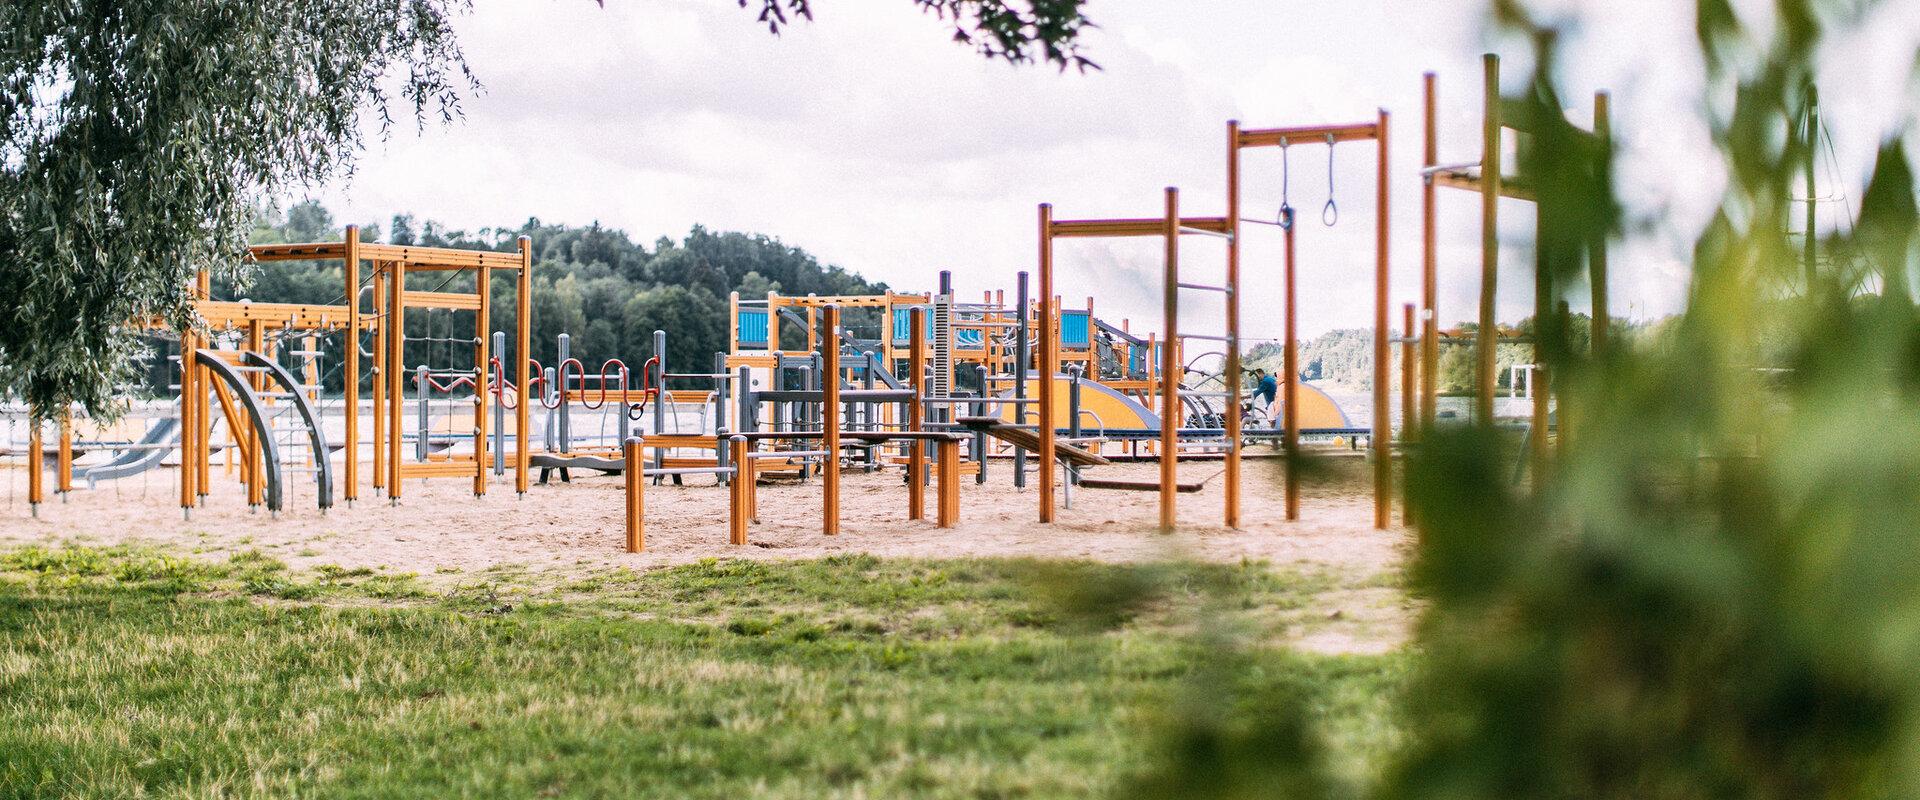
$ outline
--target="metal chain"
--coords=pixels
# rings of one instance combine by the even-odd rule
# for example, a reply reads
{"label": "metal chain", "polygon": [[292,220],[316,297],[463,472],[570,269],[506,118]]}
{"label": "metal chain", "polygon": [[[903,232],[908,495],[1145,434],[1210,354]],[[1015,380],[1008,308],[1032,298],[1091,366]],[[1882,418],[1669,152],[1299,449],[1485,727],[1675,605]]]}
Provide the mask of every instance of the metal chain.
{"label": "metal chain", "polygon": [[1339,212],[1334,197],[1334,162],[1335,140],[1333,134],[1327,134],[1328,154],[1328,201],[1323,208],[1322,217],[1323,224],[1328,227],[1334,226],[1338,222]]}
{"label": "metal chain", "polygon": [[1283,137],[1280,144],[1283,161],[1282,202],[1279,209],[1277,223],[1282,229],[1290,229],[1293,225],[1294,211],[1289,201],[1290,167],[1289,142]]}

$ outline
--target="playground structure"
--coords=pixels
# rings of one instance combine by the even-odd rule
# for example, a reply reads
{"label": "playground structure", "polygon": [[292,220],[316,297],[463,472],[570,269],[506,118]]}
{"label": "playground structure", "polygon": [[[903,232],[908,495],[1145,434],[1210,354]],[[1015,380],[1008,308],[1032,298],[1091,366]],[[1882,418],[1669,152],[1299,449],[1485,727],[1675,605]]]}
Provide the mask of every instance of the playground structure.
{"label": "playground structure", "polygon": [[[139,432],[76,440],[74,420],[63,416],[52,460],[58,491],[141,473],[178,453],[180,504],[187,515],[208,496],[214,454],[223,453],[247,489],[249,507],[283,508],[293,471],[309,471],[323,512],[338,491],[350,505],[365,485],[361,445],[371,445],[371,487],[399,504],[407,478],[469,478],[476,498],[513,462],[515,490],[524,495],[532,468],[570,480],[573,469],[624,474],[629,549],[644,548],[645,484],[708,474],[729,491],[728,541],[744,544],[758,511],[755,486],[767,480],[818,481],[823,534],[838,533],[840,472],[903,468],[908,520],[923,519],[926,489],[937,487],[936,520],[944,528],[958,520],[962,477],[985,483],[994,462],[1008,462],[1015,487],[1037,478],[1038,521],[1051,523],[1074,489],[1155,491],[1162,531],[1175,528],[1179,494],[1199,491],[1214,478],[1182,482],[1181,462],[1222,461],[1224,525],[1241,527],[1242,460],[1248,443],[1274,442],[1283,454],[1301,453],[1305,439],[1368,443],[1376,528],[1391,522],[1391,346],[1400,344],[1403,441],[1435,422],[1437,347],[1447,342],[1436,324],[1435,188],[1473,189],[1482,195],[1483,260],[1475,418],[1492,420],[1495,267],[1497,199],[1532,197],[1522,178],[1501,172],[1504,131],[1530,129],[1498,93],[1498,60],[1488,55],[1482,158],[1470,164],[1437,165],[1435,76],[1426,74],[1422,304],[1406,304],[1397,338],[1390,318],[1388,112],[1358,123],[1250,128],[1228,121],[1224,214],[1184,214],[1178,188],[1166,188],[1160,217],[1055,220],[1051,204],[1039,205],[1038,286],[1022,271],[1012,291],[986,289],[977,303],[960,301],[947,272],[934,292],[730,299],[727,346],[695,372],[668,363],[667,332],[655,331],[652,356],[637,368],[611,357],[591,372],[562,333],[554,368],[528,358],[532,259],[525,236],[514,253],[363,243],[351,226],[341,242],[255,246],[253,260],[340,263],[343,289],[339,303],[299,305],[212,300],[204,272],[192,287],[203,326],[179,335],[177,414]],[[1324,146],[1333,149],[1370,141],[1375,151],[1377,191],[1371,414],[1356,428],[1333,400],[1300,378],[1295,214],[1284,191],[1278,220],[1250,219],[1241,210],[1243,151],[1275,147],[1286,170],[1291,148]],[[1055,240],[1117,237],[1162,239],[1162,329],[1143,333],[1096,317],[1093,300],[1068,309],[1055,285]],[[1281,229],[1283,317],[1280,421],[1260,420],[1242,383],[1242,240],[1257,223]],[[1227,268],[1218,285],[1182,275],[1180,245],[1190,235],[1223,241]],[[1527,364],[1533,452],[1545,458],[1552,383],[1542,368]],[[1225,327],[1218,335],[1182,329],[1182,291],[1220,295]],[[511,348],[496,322],[493,276],[503,272],[515,277]],[[1122,480],[1087,473],[1120,460],[1157,460],[1158,480]],[[1606,319],[1604,242],[1589,249],[1596,319]],[[1300,518],[1299,476],[1285,469],[1285,518]],[[329,343],[339,351],[338,400],[326,396],[332,375],[319,362]],[[1607,95],[1596,95],[1594,142],[1607,143]],[[37,510],[44,490],[39,458],[31,458],[29,499]],[[75,455],[90,450],[112,451],[102,463],[75,466]],[[1554,312],[1544,278],[1536,300],[1538,314]],[[42,430],[33,427],[27,452],[43,454]],[[542,412],[542,446],[532,440],[534,411]],[[1339,214],[1330,197],[1322,221],[1331,226]],[[1188,357],[1193,341],[1219,346]],[[1217,356],[1217,371],[1196,366]]]}
{"label": "playground structure", "polygon": [[[1476,389],[1472,417],[1482,424],[1493,425],[1498,370],[1496,348],[1503,339],[1533,343],[1537,360],[1526,368],[1526,383],[1533,406],[1527,441],[1535,472],[1545,468],[1551,444],[1549,424],[1557,391],[1539,353],[1539,341],[1502,336],[1496,315],[1499,256],[1498,225],[1499,201],[1503,198],[1539,202],[1526,176],[1506,171],[1503,166],[1507,133],[1511,131],[1521,148],[1540,126],[1527,108],[1502,96],[1500,89],[1500,60],[1496,54],[1483,55],[1483,95],[1481,155],[1475,162],[1440,163],[1437,124],[1437,74],[1428,71],[1423,77],[1424,111],[1422,277],[1423,328],[1420,338],[1419,416],[1423,427],[1435,423],[1439,347],[1449,339],[1438,330],[1437,225],[1437,187],[1472,191],[1480,196],[1481,262],[1477,329],[1474,336]],[[1586,244],[1592,325],[1591,352],[1598,358],[1607,351],[1609,321],[1606,241],[1597,239]],[[1592,131],[1571,131],[1598,153],[1611,148],[1610,94],[1603,90],[1594,94]],[[1567,317],[1565,304],[1557,301],[1546,269],[1535,268],[1535,321]],[[1564,413],[1559,420],[1562,437],[1569,426]]]}

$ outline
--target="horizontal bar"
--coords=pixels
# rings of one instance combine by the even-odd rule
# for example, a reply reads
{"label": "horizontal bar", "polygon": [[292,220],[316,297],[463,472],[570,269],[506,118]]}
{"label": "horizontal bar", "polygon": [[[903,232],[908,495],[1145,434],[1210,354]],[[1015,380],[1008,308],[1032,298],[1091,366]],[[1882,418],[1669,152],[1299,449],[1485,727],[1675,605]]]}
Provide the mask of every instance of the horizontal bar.
{"label": "horizontal bar", "polygon": [[[1439,173],[1433,176],[1434,185],[1477,192],[1483,191],[1483,183],[1481,177],[1452,173]],[[1532,189],[1522,184],[1516,177],[1507,176],[1500,179],[1500,195],[1505,198],[1532,201],[1536,199]]]}
{"label": "horizontal bar", "polygon": [[1332,135],[1334,142],[1378,139],[1378,124],[1374,122],[1254,129],[1242,129],[1239,135],[1239,147],[1246,148],[1298,143],[1306,144],[1323,143]]}
{"label": "horizontal bar", "polygon": [[748,452],[747,457],[753,459],[778,458],[813,457],[823,457],[829,455],[828,451],[822,450],[802,450],[800,451],[786,451]]}
{"label": "horizontal bar", "polygon": [[[1048,233],[1057,238],[1129,237],[1134,236],[1163,236],[1166,232],[1167,218],[1126,218],[1116,219],[1062,220],[1051,222]],[[1228,233],[1229,221],[1223,217],[1182,217],[1178,222],[1179,227],[1214,233]]]}
{"label": "horizontal bar", "polygon": [[402,293],[402,306],[414,308],[435,308],[477,310],[482,306],[481,294],[473,293],[418,291],[409,290]]}
{"label": "horizontal bar", "polygon": [[733,467],[684,467],[682,468],[643,468],[641,472],[642,476],[647,477],[689,475],[708,474],[719,475],[730,475],[738,471]]}
{"label": "horizontal bar", "polygon": [[471,477],[480,468],[478,463],[473,460],[424,463],[403,463],[399,465],[401,477]]}
{"label": "horizontal bar", "polygon": [[1222,293],[1231,294],[1233,290],[1229,287],[1216,286],[1194,283],[1180,282],[1176,284],[1179,288],[1188,289],[1220,292]]}
{"label": "horizontal bar", "polygon": [[1198,228],[1188,227],[1183,225],[1179,229],[1180,234],[1200,235],[1221,238],[1231,240],[1233,234],[1222,231],[1207,230]]}
{"label": "horizontal bar", "polygon": [[1183,339],[1194,339],[1223,342],[1228,343],[1232,341],[1228,337],[1211,335],[1182,333],[1178,336]]}
{"label": "horizontal bar", "polygon": [[[841,403],[862,402],[910,402],[916,399],[912,390],[883,390],[843,389],[838,392]],[[824,392],[820,390],[764,390],[751,392],[752,399],[757,402],[824,402]]]}
{"label": "horizontal bar", "polygon": [[1430,176],[1441,173],[1458,172],[1464,172],[1468,170],[1478,169],[1482,167],[1482,162],[1477,161],[1453,164],[1435,165],[1424,167],[1419,173],[1424,176]]}
{"label": "horizontal bar", "polygon": [[[357,242],[357,255],[362,260],[376,262],[400,262],[411,268],[443,269],[448,268],[464,269],[485,266],[495,269],[517,270],[522,266],[519,252],[478,251],[449,248],[405,246]],[[261,245],[248,248],[250,256],[255,261],[314,260],[344,260],[346,248],[345,242]]]}

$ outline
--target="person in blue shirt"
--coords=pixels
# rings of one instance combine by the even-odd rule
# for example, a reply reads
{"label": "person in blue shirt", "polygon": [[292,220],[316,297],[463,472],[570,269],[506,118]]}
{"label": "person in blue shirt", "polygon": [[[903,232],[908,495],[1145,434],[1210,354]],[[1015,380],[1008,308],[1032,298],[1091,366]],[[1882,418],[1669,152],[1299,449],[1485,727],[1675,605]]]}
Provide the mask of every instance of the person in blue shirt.
{"label": "person in blue shirt", "polygon": [[1257,382],[1253,393],[1255,398],[1260,401],[1263,408],[1270,409],[1276,401],[1278,389],[1277,381],[1275,377],[1267,373],[1262,369],[1257,369],[1253,371]]}

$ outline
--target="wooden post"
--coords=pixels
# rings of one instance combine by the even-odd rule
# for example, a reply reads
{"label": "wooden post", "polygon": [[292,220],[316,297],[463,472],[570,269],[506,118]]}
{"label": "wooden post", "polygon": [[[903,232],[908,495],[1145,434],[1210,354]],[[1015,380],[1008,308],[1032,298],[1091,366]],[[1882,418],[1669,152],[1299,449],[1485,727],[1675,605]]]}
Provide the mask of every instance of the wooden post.
{"label": "wooden post", "polygon": [[1176,526],[1177,512],[1178,435],[1182,420],[1179,392],[1180,361],[1175,343],[1180,342],[1178,320],[1179,273],[1178,268],[1180,225],[1178,188],[1168,186],[1165,190],[1163,241],[1164,250],[1163,305],[1163,327],[1168,345],[1163,351],[1162,377],[1160,386],[1162,419],[1159,440],[1159,528],[1162,533],[1171,533]]}
{"label": "wooden post", "polygon": [[488,439],[489,421],[487,394],[493,383],[493,372],[490,367],[491,333],[490,305],[491,301],[490,267],[483,264],[474,270],[476,292],[479,296],[475,317],[474,370],[474,421],[473,430],[476,467],[473,479],[473,492],[476,497],[484,496],[487,488],[488,472],[493,459],[500,458],[504,454],[491,452]]}
{"label": "wooden post", "polygon": [[[1422,187],[1423,225],[1422,303],[1425,317],[1421,337],[1420,401],[1419,426],[1408,425],[1410,430],[1429,429],[1435,422],[1437,410],[1437,378],[1439,353],[1437,295],[1437,188],[1435,176],[1429,175],[1424,178]],[[1425,119],[1423,165],[1432,168],[1438,164],[1437,129],[1436,125],[1437,79],[1434,72],[1424,74],[1424,101]]]}
{"label": "wooden post", "polygon": [[840,387],[840,310],[837,304],[830,304],[824,307],[825,340],[821,349],[822,361],[822,437],[824,450],[822,483],[823,493],[823,509],[822,534],[832,536],[839,532],[840,504],[840,426],[841,420]]}
{"label": "wooden post", "polygon": [[195,486],[197,471],[194,466],[197,458],[204,458],[204,451],[198,451],[198,424],[195,414],[197,410],[194,401],[194,370],[193,363],[196,334],[189,328],[181,331],[180,339],[179,378],[180,393],[178,407],[180,431],[178,478],[179,502],[184,515],[190,515],[190,510],[195,504],[197,497]]}
{"label": "wooden post", "polygon": [[[209,390],[213,378],[205,369],[195,367],[193,371],[195,393],[193,399],[195,424],[193,434],[197,439],[195,446],[194,478],[195,504],[202,498],[209,495],[211,483],[212,402]],[[195,286],[196,297],[201,300],[210,299],[211,278],[208,270],[200,270],[196,273]],[[196,339],[196,346],[214,346],[213,340],[201,341]],[[237,448],[239,444],[238,435],[230,432],[230,438]]]}
{"label": "wooden post", "polygon": [[767,296],[767,350],[777,356],[780,352],[779,343],[779,334],[780,320],[778,312],[779,295],[775,292],[769,292]]}
{"label": "wooden post", "polygon": [[520,236],[517,241],[521,259],[517,285],[516,330],[514,357],[517,364],[515,426],[515,483],[517,495],[523,495],[528,491],[530,455],[530,418],[531,352],[530,335],[533,305],[531,297],[533,265],[530,236]]}
{"label": "wooden post", "polygon": [[[909,310],[909,368],[908,385],[913,397],[907,408],[907,431],[917,433],[923,429],[924,407],[920,400],[923,393],[925,361],[924,349],[918,345],[926,334],[925,308],[915,307]],[[909,440],[907,450],[908,520],[918,520],[924,517],[925,464],[923,444],[916,440]]]}
{"label": "wooden post", "polygon": [[1040,204],[1039,209],[1040,238],[1038,271],[1039,277],[1037,319],[1040,355],[1037,367],[1038,405],[1038,483],[1039,523],[1049,523],[1054,520],[1055,458],[1055,432],[1053,377],[1058,368],[1058,334],[1055,326],[1053,297],[1054,289],[1052,257],[1052,208],[1050,204]]}
{"label": "wooden post", "polygon": [[959,442],[952,439],[943,439],[937,443],[937,472],[938,484],[936,526],[940,528],[951,528],[956,524],[959,510],[959,491],[960,481],[959,458]]}
{"label": "wooden post", "polygon": [[[1589,274],[1592,309],[1591,336],[1591,353],[1596,362],[1606,358],[1610,328],[1610,313],[1608,305],[1608,274],[1606,234],[1602,232],[1589,246]],[[1603,159],[1611,157],[1612,147],[1610,125],[1610,98],[1607,92],[1597,92],[1594,99],[1594,133],[1601,145]]]}
{"label": "wooden post", "polygon": [[361,326],[359,286],[360,267],[358,251],[359,229],[357,225],[347,225],[343,245],[343,272],[348,310],[345,329],[342,336],[343,348],[344,433],[343,450],[343,498],[349,506],[358,498],[359,464],[358,452],[359,420],[358,415],[360,360],[359,338]]}
{"label": "wooden post", "polygon": [[29,411],[29,441],[27,450],[28,488],[28,497],[31,514],[37,518],[38,507],[44,500],[44,463],[42,429],[42,420]]}
{"label": "wooden post", "polygon": [[748,521],[751,516],[748,499],[754,478],[753,462],[749,455],[747,440],[744,435],[736,434],[728,438],[729,462],[734,465],[735,471],[730,486],[729,544],[748,545]]}
{"label": "wooden post", "polygon": [[1416,304],[1408,303],[1403,306],[1404,313],[1400,387],[1402,398],[1402,425],[1401,436],[1404,441],[1411,441],[1419,427],[1417,423],[1418,413],[1416,397],[1418,380],[1418,356],[1419,344],[1416,323]]}
{"label": "wooden post", "polygon": [[1556,392],[1555,370],[1550,368],[1550,337],[1558,335],[1557,314],[1551,270],[1554,254],[1545,233],[1557,226],[1558,205],[1550,199],[1544,203],[1536,200],[1537,226],[1542,235],[1535,236],[1534,331],[1532,353],[1535,368],[1529,378],[1529,393],[1531,401],[1531,418],[1529,444],[1534,485],[1538,486],[1547,474],[1550,458],[1549,432],[1552,404],[1551,398]]}
{"label": "wooden post", "polygon": [[644,443],[641,437],[628,437],[623,442],[625,497],[625,548],[628,553],[644,552]]}
{"label": "wooden post", "polygon": [[[236,439],[244,437],[248,444],[246,450],[248,454],[247,503],[250,508],[260,506],[264,501],[264,492],[267,479],[265,475],[265,459],[266,443],[260,440],[250,424],[242,431],[232,431]],[[264,326],[260,319],[250,319],[247,324],[246,350],[264,354]],[[250,387],[257,392],[263,389],[263,375],[254,372],[249,378]]]}
{"label": "wooden post", "polygon": [[[389,263],[388,313],[388,356],[386,360],[385,378],[387,383],[388,417],[387,457],[388,477],[387,493],[391,502],[397,504],[402,496],[402,445],[405,412],[404,399],[405,348],[404,301],[406,266],[404,261],[396,260]],[[428,432],[423,430],[420,435],[425,436]],[[419,401],[426,402],[424,395]]]}
{"label": "wooden post", "polygon": [[1482,211],[1481,228],[1482,260],[1478,329],[1476,333],[1477,365],[1477,384],[1474,405],[1476,422],[1487,427],[1493,426],[1496,378],[1498,338],[1495,301],[1498,276],[1498,203],[1501,189],[1502,127],[1500,112],[1499,60],[1497,55],[1484,55],[1484,77],[1483,146],[1481,164],[1481,191]]}
{"label": "wooden post", "polygon": [[56,474],[56,491],[61,494],[64,501],[66,495],[72,491],[73,443],[71,412],[62,412],[59,427],[59,436],[57,444]]}
{"label": "wooden post", "polygon": [[728,354],[737,354],[739,350],[739,292],[731,291],[728,298],[729,304],[728,314],[729,347]]}
{"label": "wooden post", "polygon": [[1298,520],[1300,515],[1299,469],[1301,462],[1299,450],[1300,419],[1298,398],[1297,281],[1295,235],[1296,221],[1292,208],[1284,208],[1283,247],[1283,304],[1284,308],[1282,386],[1283,450],[1288,460],[1284,474],[1284,516],[1287,521]]}
{"label": "wooden post", "polygon": [[1390,218],[1389,189],[1389,113],[1381,108],[1375,133],[1377,145],[1377,199],[1375,294],[1375,337],[1374,344],[1373,429],[1371,440],[1374,462],[1374,482],[1375,528],[1384,529],[1390,526],[1392,499],[1392,465],[1391,444],[1393,425],[1390,415],[1390,355],[1389,340],[1392,335],[1389,298],[1390,289],[1389,246]]}
{"label": "wooden post", "polygon": [[1239,122],[1228,121],[1227,201],[1226,206],[1227,245],[1225,315],[1227,341],[1225,345],[1225,389],[1227,393],[1225,429],[1227,441],[1223,476],[1225,480],[1224,521],[1229,530],[1240,528],[1240,504],[1242,425],[1240,405],[1241,389],[1241,356],[1239,340],[1240,314],[1240,174]]}
{"label": "wooden post", "polygon": [[371,394],[372,452],[372,484],[377,497],[387,484],[387,455],[388,411],[386,399],[387,374],[393,368],[389,363],[388,328],[390,324],[386,282],[388,278],[381,262],[375,261],[373,265],[374,275],[372,282],[372,305],[375,318],[373,330],[373,368],[370,380]]}

